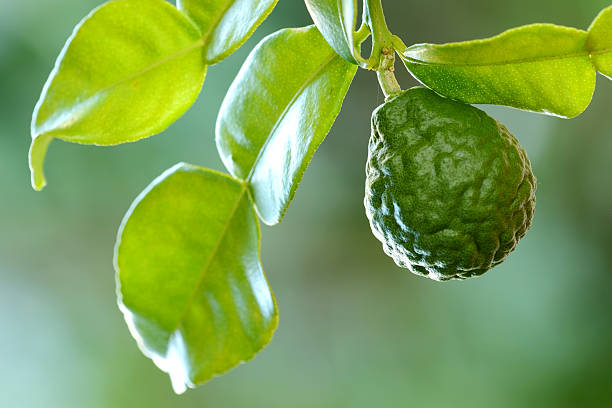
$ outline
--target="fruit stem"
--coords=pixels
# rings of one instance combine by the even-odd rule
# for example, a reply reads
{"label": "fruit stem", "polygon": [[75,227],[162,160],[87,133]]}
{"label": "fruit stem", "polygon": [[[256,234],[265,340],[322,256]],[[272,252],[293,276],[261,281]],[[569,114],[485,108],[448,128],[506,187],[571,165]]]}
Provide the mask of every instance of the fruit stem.
{"label": "fruit stem", "polygon": [[382,90],[386,99],[401,93],[402,90],[394,74],[394,70],[395,54],[393,49],[383,48],[381,55],[380,62],[377,72],[377,77]]}
{"label": "fruit stem", "polygon": [[369,26],[372,34],[372,52],[368,61],[371,68],[377,71],[378,80],[382,90],[386,98],[391,97],[401,92],[401,88],[394,74],[395,50],[394,43],[396,43],[392,34],[388,28],[383,12],[381,0],[365,0],[364,5],[364,23]]}

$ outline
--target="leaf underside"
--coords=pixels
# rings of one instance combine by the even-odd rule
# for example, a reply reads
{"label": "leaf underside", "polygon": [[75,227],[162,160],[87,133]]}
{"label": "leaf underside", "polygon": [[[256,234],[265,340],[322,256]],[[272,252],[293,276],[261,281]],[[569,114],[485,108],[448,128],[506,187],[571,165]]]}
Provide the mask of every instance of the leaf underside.
{"label": "leaf underside", "polygon": [[400,55],[409,71],[421,82],[444,96],[470,103],[495,104],[504,105],[526,110],[569,118],[577,116],[587,108],[594,92],[597,70],[609,76],[612,71],[612,8],[608,8],[601,13],[587,32],[582,30],[548,24],[535,24],[516,28],[487,39],[445,44],[418,44],[401,51]]}
{"label": "leaf underside", "polygon": [[260,245],[260,230],[252,202],[244,183],[217,172],[186,164],[179,164],[170,169],[151,184],[136,200],[127,214],[120,228],[115,256],[120,307],[131,331],[143,353],[152,359],[158,367],[169,374],[176,392],[181,393],[250,359],[269,342],[277,325],[278,315],[274,298],[264,276],[259,255]]}
{"label": "leaf underside", "polygon": [[257,211],[264,222],[271,225],[280,222],[314,153],[329,131],[340,110],[344,98],[357,68],[343,59],[332,49],[314,26],[303,28],[282,30],[264,39],[249,56],[229,90],[222,105],[217,122],[216,133],[217,146],[224,163],[232,175],[247,182],[254,199]]}

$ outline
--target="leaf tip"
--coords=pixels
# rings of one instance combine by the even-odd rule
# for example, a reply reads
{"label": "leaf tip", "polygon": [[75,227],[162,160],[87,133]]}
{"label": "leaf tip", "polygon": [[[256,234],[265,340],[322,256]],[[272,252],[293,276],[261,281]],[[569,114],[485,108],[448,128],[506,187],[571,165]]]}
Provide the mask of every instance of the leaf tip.
{"label": "leaf tip", "polygon": [[52,137],[44,135],[40,135],[33,138],[29,153],[29,165],[31,173],[31,183],[34,190],[40,191],[47,185],[44,173],[44,162],[47,150],[52,139]]}

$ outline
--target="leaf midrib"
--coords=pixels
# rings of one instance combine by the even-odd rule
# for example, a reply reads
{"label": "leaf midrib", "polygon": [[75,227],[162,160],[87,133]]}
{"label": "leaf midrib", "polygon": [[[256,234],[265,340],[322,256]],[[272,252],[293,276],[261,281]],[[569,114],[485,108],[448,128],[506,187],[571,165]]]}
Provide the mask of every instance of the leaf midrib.
{"label": "leaf midrib", "polygon": [[[354,53],[353,50],[353,41],[352,36],[353,30],[347,30],[344,19],[344,11],[343,4],[340,0],[337,3],[337,9],[339,17],[341,27],[346,46],[349,53],[352,57]],[[353,11],[353,17],[355,14]]]}
{"label": "leaf midrib", "polygon": [[202,285],[205,277],[220,247],[224,240],[230,226],[233,220],[247,190],[247,184],[242,181],[240,192],[239,192],[235,203],[227,218],[220,235],[203,267],[198,278],[197,282],[189,296],[182,311],[177,320],[175,327],[169,332],[170,336],[178,330],[187,314],[199,289]]}
{"label": "leaf midrib", "polygon": [[406,61],[410,63],[422,65],[439,66],[464,67],[500,66],[507,65],[517,65],[527,63],[533,63],[564,59],[569,59],[581,57],[587,57],[590,59],[594,56],[600,55],[612,52],[612,48],[608,48],[603,50],[591,51],[585,50],[580,52],[570,53],[561,55],[545,57],[541,57],[525,58],[505,61],[484,63],[454,63],[434,62],[426,61],[404,55],[404,53],[400,53],[400,56]]}
{"label": "leaf midrib", "polygon": [[272,138],[278,128],[291,108],[304,91],[317,77],[323,73],[325,68],[332,62],[337,55],[333,50],[330,54],[304,82],[304,83],[296,92],[285,108],[281,113],[268,134],[265,141],[257,155],[245,180],[246,184],[250,184],[256,168],[263,154],[266,150]]}
{"label": "leaf midrib", "polygon": [[[226,11],[228,10],[233,2],[233,0],[229,0],[216,16],[214,18],[208,30],[194,43],[178,51],[155,62],[130,75],[115,82],[92,93],[92,96],[99,93],[102,93],[119,86],[148,72],[166,63],[174,60],[184,55],[193,50],[201,47],[204,48],[209,44],[209,39],[221,20]],[[177,11],[181,12],[196,27],[198,25],[180,10]],[[203,66],[207,66],[205,59]]]}
{"label": "leaf midrib", "polygon": [[142,69],[105,87],[98,90],[93,93],[92,96],[98,93],[102,93],[119,86],[136,78],[148,72],[153,70],[158,67],[166,63],[174,60],[186,54],[191,51],[200,47],[204,45],[203,38],[189,46],[157,61]]}

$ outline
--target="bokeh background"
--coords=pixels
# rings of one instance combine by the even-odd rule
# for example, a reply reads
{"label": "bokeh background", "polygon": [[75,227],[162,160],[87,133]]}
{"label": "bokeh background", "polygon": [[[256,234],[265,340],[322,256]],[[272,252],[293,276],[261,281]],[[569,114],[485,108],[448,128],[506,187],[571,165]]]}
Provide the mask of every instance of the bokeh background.
{"label": "bokeh background", "polygon": [[[201,407],[608,407],[612,406],[612,82],[599,75],[592,106],[577,119],[565,120],[498,107],[484,107],[516,134],[529,154],[538,180],[537,209],[532,229],[505,263],[479,279],[441,284],[418,277],[396,267],[370,232],[362,205],[370,112],[384,100],[372,72],[359,71],[336,125],[314,158],[283,224],[263,230],[263,262],[280,307],[281,322],[273,341],[255,360],[180,397],[173,394],[167,377],[138,351],[116,306],[112,257],[116,229],[129,204],[152,179],[179,160],[222,170],[214,143],[214,123],[223,95],[250,49],[265,35],[283,27],[308,25],[311,21],[301,0],[281,0],[273,14],[246,45],[218,67],[211,67],[200,99],[186,115],[163,134],[138,143],[110,148],[87,147],[55,141],[47,159],[48,187],[40,194],[30,188],[27,161],[30,114],[56,57],[74,26],[99,0],[0,0],[0,406],[10,408]],[[391,29],[408,43],[457,41],[490,36],[512,27],[533,22],[551,22],[585,29],[609,0],[494,1],[490,0],[383,0]],[[404,88],[416,84],[398,65],[398,76]]]}

